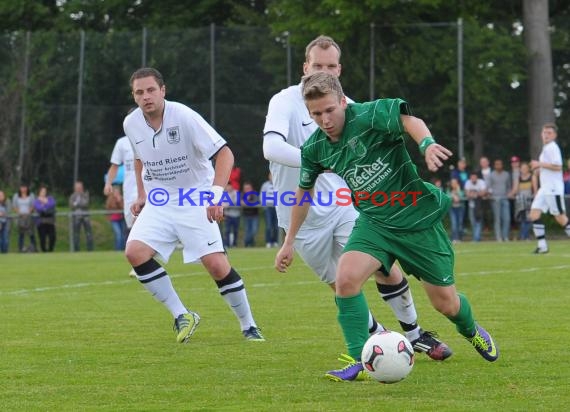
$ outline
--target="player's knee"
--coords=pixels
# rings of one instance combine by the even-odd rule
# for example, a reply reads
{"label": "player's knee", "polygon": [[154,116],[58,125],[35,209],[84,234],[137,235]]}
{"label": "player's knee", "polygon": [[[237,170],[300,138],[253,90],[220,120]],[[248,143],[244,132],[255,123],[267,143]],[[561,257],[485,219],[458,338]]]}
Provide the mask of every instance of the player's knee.
{"label": "player's knee", "polygon": [[451,297],[443,297],[445,298],[438,299],[432,302],[433,306],[438,312],[447,317],[452,317],[456,315],[459,310],[459,304],[460,306],[459,300]]}
{"label": "player's knee", "polygon": [[217,280],[221,280],[228,274],[231,269],[231,267],[226,257],[223,253],[213,253],[202,258],[202,262],[204,266],[213,279]]}
{"label": "player's knee", "polygon": [[129,262],[133,267],[141,264],[151,259],[154,255],[154,251],[150,247],[143,243],[138,241],[131,241],[126,244],[125,252],[125,256]]}

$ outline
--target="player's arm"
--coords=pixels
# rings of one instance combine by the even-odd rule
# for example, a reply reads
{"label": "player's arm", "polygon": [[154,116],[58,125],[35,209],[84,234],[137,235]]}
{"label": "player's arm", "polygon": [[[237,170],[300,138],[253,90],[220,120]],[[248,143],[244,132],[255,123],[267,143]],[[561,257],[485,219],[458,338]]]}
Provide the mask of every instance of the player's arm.
{"label": "player's arm", "polygon": [[532,160],[530,163],[531,169],[533,170],[541,168],[547,169],[553,171],[561,171],[562,169],[562,164],[558,164],[545,162],[541,162],[536,160]]}
{"label": "player's arm", "polygon": [[294,242],[298,232],[306,218],[310,207],[310,202],[301,200],[307,199],[307,192],[312,200],[313,196],[313,189],[304,189],[299,187],[296,192],[294,205],[291,208],[291,213],[290,224],[285,237],[284,242],[275,259],[275,268],[280,272],[286,272],[287,267],[291,265],[294,255]]}
{"label": "player's arm", "polygon": [[443,161],[447,160],[452,154],[452,152],[446,148],[436,143],[432,136],[430,131],[423,120],[414,116],[401,114],[401,121],[405,131],[419,146],[420,152],[424,155],[427,166],[430,171],[434,172],[443,166]]}
{"label": "player's arm", "polygon": [[275,132],[269,132],[264,135],[263,148],[264,156],[266,160],[281,164],[287,166],[297,168],[301,168],[301,153],[300,149],[289,144],[285,141],[281,135]]}
{"label": "player's arm", "polygon": [[112,183],[116,178],[118,171],[119,166],[117,164],[111,163],[107,173],[107,177],[103,192],[107,196],[111,194],[113,190],[112,187]]}
{"label": "player's arm", "polygon": [[213,196],[211,199],[213,205],[207,207],[207,217],[210,222],[221,222],[223,219],[223,207],[218,204],[224,191],[224,188],[228,182],[234,162],[234,156],[231,150],[228,146],[223,146],[212,158],[215,162],[215,172],[213,184],[211,189]]}
{"label": "player's arm", "polygon": [[141,160],[135,158],[134,163],[135,175],[136,179],[137,191],[137,199],[130,207],[131,212],[136,218],[146,203],[146,194],[143,183],[142,179],[142,175],[143,165]]}

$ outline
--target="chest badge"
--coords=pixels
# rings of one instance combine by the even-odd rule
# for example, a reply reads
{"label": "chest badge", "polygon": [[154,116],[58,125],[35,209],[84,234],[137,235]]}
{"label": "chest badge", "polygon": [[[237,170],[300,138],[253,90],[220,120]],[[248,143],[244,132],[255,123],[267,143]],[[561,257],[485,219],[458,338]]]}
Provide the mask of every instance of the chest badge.
{"label": "chest badge", "polygon": [[174,126],[176,127],[167,128],[166,130],[167,138],[167,142],[170,144],[176,144],[180,142],[180,137],[179,126]]}

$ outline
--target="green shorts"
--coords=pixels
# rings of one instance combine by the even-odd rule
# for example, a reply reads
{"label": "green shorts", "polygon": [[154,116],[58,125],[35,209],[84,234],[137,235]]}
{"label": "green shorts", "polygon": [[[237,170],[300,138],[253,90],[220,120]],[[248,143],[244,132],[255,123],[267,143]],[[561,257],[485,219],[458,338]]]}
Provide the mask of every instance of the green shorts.
{"label": "green shorts", "polygon": [[447,286],[454,284],[454,252],[447,233],[440,221],[428,229],[416,231],[404,232],[390,231],[381,227],[374,221],[360,214],[352,233],[343,251],[359,251],[370,255],[379,260],[388,272],[397,259],[403,270],[408,274],[412,275],[432,285]]}

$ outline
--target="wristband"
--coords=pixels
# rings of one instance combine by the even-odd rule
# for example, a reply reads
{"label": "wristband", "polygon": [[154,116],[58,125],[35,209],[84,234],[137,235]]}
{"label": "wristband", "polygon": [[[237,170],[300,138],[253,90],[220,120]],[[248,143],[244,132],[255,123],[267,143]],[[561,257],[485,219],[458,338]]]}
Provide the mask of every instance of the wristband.
{"label": "wristband", "polygon": [[210,191],[212,195],[209,200],[210,201],[212,205],[218,205],[221,199],[224,192],[224,190],[221,186],[217,186],[215,185],[211,187]]}
{"label": "wristband", "polygon": [[423,138],[419,145],[419,150],[422,155],[425,155],[425,152],[428,146],[429,146],[432,144],[436,143],[433,137],[429,136],[427,136]]}

